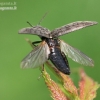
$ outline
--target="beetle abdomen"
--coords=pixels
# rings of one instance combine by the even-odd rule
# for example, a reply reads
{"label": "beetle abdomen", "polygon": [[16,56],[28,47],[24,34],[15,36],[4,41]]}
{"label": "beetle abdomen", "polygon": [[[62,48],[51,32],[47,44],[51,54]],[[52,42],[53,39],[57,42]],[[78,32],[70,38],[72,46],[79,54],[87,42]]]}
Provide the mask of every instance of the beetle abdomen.
{"label": "beetle abdomen", "polygon": [[58,70],[65,74],[69,75],[70,74],[70,70],[68,62],[66,57],[64,53],[62,53],[60,49],[55,47],[52,47],[51,52],[49,56],[49,58],[51,61],[55,66]]}

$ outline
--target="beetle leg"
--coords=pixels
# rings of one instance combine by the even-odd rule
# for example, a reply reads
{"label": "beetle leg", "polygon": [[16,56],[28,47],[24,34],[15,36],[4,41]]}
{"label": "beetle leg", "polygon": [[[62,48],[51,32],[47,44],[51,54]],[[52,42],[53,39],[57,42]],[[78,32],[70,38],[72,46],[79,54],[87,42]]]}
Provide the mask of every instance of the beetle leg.
{"label": "beetle leg", "polygon": [[36,47],[38,45],[34,45],[43,41],[36,41],[31,43]]}
{"label": "beetle leg", "polygon": [[43,63],[42,70],[43,72],[44,70],[44,65]]}

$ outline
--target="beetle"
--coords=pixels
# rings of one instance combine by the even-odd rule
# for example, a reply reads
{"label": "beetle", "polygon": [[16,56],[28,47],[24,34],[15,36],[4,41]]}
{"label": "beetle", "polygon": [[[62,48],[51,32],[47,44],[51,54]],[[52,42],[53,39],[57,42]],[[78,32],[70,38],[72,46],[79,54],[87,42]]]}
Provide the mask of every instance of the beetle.
{"label": "beetle", "polygon": [[[34,26],[23,28],[19,30],[19,34],[25,34],[38,35],[40,37],[41,41],[36,41],[31,43],[36,47],[22,60],[21,65],[22,68],[35,68],[43,64],[48,60],[50,60],[55,66],[58,70],[65,74],[69,75],[70,73],[70,69],[68,61],[66,55],[74,61],[84,65],[87,66],[94,66],[94,63],[92,59],[87,56],[79,50],[73,47],[66,43],[62,40],[61,41],[58,37],[80,29],[90,26],[95,25],[98,23],[94,21],[75,21],[77,22],[73,22],[60,27],[61,28],[57,28],[52,31],[39,25],[35,26]],[[37,46],[35,44],[37,43],[41,43]],[[30,24],[29,21],[28,23]]]}

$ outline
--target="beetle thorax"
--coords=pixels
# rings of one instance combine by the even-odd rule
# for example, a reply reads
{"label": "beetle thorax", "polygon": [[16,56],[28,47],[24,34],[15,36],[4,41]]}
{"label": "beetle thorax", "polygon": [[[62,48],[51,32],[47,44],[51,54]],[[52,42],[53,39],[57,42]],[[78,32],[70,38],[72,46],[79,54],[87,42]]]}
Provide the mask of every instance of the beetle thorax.
{"label": "beetle thorax", "polygon": [[58,46],[60,46],[59,41],[58,39],[57,39],[50,38],[46,39],[47,44],[51,47]]}

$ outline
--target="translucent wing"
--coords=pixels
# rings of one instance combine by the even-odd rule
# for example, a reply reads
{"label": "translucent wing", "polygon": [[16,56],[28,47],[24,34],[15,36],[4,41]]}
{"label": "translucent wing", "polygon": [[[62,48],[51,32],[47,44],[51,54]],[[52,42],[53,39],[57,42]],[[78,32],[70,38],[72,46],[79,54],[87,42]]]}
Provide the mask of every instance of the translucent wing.
{"label": "translucent wing", "polygon": [[43,41],[40,45],[34,48],[34,50],[33,50],[22,60],[21,65],[22,68],[33,68],[38,67],[46,62],[48,58],[49,52],[50,54],[49,48],[45,41]]}
{"label": "translucent wing", "polygon": [[50,36],[49,37],[50,33],[50,30],[46,29],[48,28],[44,28],[41,26],[36,26],[34,27],[29,27],[23,28],[20,30],[19,31],[20,34],[29,34],[43,36],[49,38]]}
{"label": "translucent wing", "polygon": [[67,33],[75,31],[86,27],[89,26],[97,24],[97,22],[93,21],[76,21],[78,22],[74,22],[61,27],[56,29],[51,32],[52,37],[57,37],[61,35],[67,34]]}
{"label": "translucent wing", "polygon": [[66,43],[61,40],[60,41],[61,51],[62,51],[70,58],[74,61],[84,65],[87,66],[94,66],[93,60],[92,59],[88,57],[80,51],[72,47]]}

